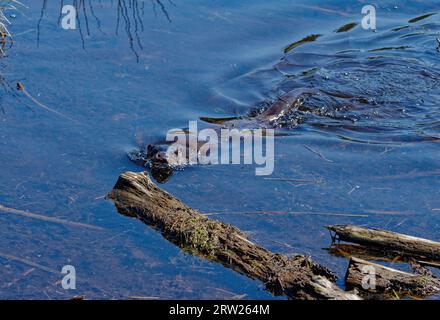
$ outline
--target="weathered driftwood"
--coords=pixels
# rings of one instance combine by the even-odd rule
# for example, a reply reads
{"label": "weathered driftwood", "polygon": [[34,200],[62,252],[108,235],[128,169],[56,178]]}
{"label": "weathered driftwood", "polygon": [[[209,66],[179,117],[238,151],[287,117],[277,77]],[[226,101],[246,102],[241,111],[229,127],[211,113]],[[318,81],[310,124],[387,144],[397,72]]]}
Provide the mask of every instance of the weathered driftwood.
{"label": "weathered driftwood", "polygon": [[418,260],[420,261],[416,261],[421,265],[427,267],[431,267],[435,268],[440,269],[440,263],[432,262],[428,261],[424,261]]}
{"label": "weathered driftwood", "polygon": [[389,250],[407,255],[424,259],[424,258],[438,260],[440,259],[440,243],[425,239],[387,231],[349,225],[334,225],[332,226],[327,226],[328,229],[336,233],[336,240],[351,242],[379,249]]}
{"label": "weathered driftwood", "polygon": [[357,296],[344,291],[333,283],[334,277],[331,272],[304,256],[297,256],[290,258],[280,254],[273,253],[259,246],[248,240],[245,234],[237,228],[221,222],[209,219],[204,215],[189,207],[173,196],[157,187],[145,173],[126,172],[121,175],[109,196],[114,202],[118,210],[122,214],[140,219],[148,225],[160,231],[165,238],[186,251],[209,260],[221,263],[225,266],[251,278],[260,280],[266,285],[267,289],[276,294],[283,294],[295,299],[361,299]]}
{"label": "weathered driftwood", "polygon": [[354,256],[361,259],[371,261],[376,261],[398,263],[416,263],[422,266],[424,266],[440,268],[440,263],[432,260],[418,260],[412,255],[390,250],[386,250],[385,248],[368,247],[363,245],[354,244],[338,243],[334,243],[331,247],[327,248],[328,253],[334,256],[341,257],[350,258]]}
{"label": "weathered driftwood", "polygon": [[325,250],[330,254],[337,257],[343,257],[349,259],[353,256],[364,260],[373,261],[389,262],[398,263],[407,263],[415,260],[408,256],[402,255],[395,252],[368,247],[362,245],[354,244],[339,243],[335,243]]}
{"label": "weathered driftwood", "polygon": [[428,274],[423,275],[410,273],[398,270],[363,260],[358,258],[351,257],[345,280],[347,288],[357,288],[364,291],[368,294],[384,293],[399,297],[407,295],[424,296],[436,293],[440,291],[440,280]]}

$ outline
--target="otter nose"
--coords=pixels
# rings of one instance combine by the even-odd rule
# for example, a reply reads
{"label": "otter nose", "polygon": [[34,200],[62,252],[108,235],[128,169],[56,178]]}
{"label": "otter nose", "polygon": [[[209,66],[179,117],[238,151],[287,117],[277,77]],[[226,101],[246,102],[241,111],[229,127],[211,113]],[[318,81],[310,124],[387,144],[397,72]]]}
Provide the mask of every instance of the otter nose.
{"label": "otter nose", "polygon": [[159,161],[167,162],[167,153],[164,151],[159,151],[161,152],[157,152],[155,156],[155,159]]}

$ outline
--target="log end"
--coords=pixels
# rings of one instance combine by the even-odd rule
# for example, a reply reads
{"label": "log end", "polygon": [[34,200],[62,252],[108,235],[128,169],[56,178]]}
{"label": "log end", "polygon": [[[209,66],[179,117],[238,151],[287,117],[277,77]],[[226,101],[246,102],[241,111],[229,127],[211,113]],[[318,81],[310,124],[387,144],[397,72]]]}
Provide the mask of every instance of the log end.
{"label": "log end", "polygon": [[149,176],[147,172],[141,172],[137,173],[128,171],[121,174],[112,190],[107,196],[109,199],[114,199],[117,191],[127,191],[135,189],[139,190],[140,189],[148,189],[156,185],[152,181]]}
{"label": "log end", "polygon": [[383,294],[399,298],[403,296],[412,296],[423,297],[440,292],[440,281],[433,276],[411,273],[395,269],[378,264],[369,262],[360,258],[352,257],[350,260],[345,280],[347,287],[352,288],[357,288],[366,295],[377,294]]}

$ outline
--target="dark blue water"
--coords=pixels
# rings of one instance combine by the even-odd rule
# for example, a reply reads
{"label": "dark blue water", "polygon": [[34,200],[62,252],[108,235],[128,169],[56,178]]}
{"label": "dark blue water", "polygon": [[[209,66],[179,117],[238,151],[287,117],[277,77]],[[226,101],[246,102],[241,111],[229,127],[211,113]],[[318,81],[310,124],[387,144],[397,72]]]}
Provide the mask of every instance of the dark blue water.
{"label": "dark blue water", "polygon": [[[182,128],[202,116],[218,117],[242,115],[283,93],[298,87],[320,88],[324,93],[310,99],[301,110],[286,116],[279,125],[289,135],[275,139],[275,171],[271,177],[257,177],[253,166],[194,166],[178,172],[162,187],[195,208],[247,231],[252,239],[272,250],[287,253],[307,253],[343,277],[347,264],[345,259],[332,257],[323,249],[329,246],[330,238],[323,225],[349,223],[387,229],[440,241],[440,107],[440,53],[436,50],[440,29],[440,13],[411,23],[412,18],[440,11],[440,2],[381,1],[377,4],[377,31],[365,30],[358,26],[346,32],[334,32],[347,23],[361,23],[363,1],[132,1],[87,1],[80,11],[80,30],[63,30],[58,24],[60,2],[28,1],[11,19],[14,42],[0,61],[3,80],[0,110],[0,204],[6,207],[98,226],[103,230],[56,224],[0,210],[0,298],[69,298],[75,295],[97,298],[155,297],[160,298],[273,298],[261,285],[220,266],[183,253],[141,222],[119,215],[112,203],[103,198],[112,188],[119,174],[128,170],[142,170],[126,158],[126,151],[161,139],[170,128]],[[60,270],[66,264],[76,266],[78,280],[75,291],[62,290]],[[19,80],[32,96],[45,105],[73,119],[69,120],[44,110],[15,88]],[[285,53],[284,48],[312,34],[323,35],[312,42],[305,43]]]}

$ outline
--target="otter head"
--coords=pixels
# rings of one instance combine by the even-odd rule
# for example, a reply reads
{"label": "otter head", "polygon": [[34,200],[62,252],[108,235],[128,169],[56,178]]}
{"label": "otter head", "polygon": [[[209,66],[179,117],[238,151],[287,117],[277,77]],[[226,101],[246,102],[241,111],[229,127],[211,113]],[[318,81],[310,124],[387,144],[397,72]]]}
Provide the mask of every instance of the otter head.
{"label": "otter head", "polygon": [[151,174],[154,179],[160,183],[164,183],[168,181],[174,172],[174,167],[169,163],[169,159],[167,151],[169,146],[162,144],[156,145],[148,145],[146,149],[146,158],[150,168]]}
{"label": "otter head", "polygon": [[168,145],[158,145],[149,145],[146,149],[140,150],[135,150],[127,153],[130,160],[139,165],[144,167],[148,167],[150,171],[153,178],[160,183],[166,183],[172,175],[174,171],[174,167],[169,163],[167,153]]}
{"label": "otter head", "polygon": [[149,145],[147,146],[146,155],[147,160],[152,163],[157,163],[168,164],[168,158],[167,151],[169,146],[167,145],[160,144],[156,145]]}

